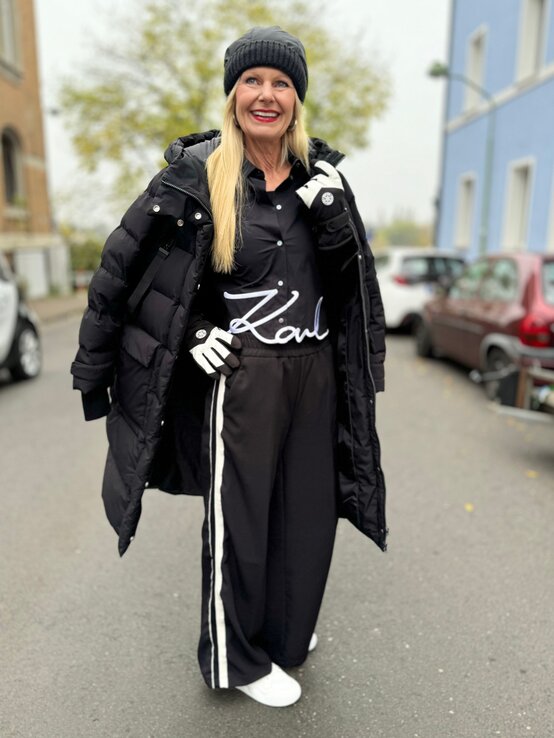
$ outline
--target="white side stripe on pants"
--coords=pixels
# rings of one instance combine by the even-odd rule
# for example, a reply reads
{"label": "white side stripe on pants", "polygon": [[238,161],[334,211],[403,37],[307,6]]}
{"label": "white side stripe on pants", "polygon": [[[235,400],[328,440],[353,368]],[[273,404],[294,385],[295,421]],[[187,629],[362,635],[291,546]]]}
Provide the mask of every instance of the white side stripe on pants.
{"label": "white side stripe on pants", "polygon": [[215,652],[212,625],[211,611],[212,607],[213,585],[214,576],[213,567],[213,554],[212,531],[211,521],[213,492],[213,432],[212,423],[214,407],[214,400],[216,396],[217,383],[214,384],[210,406],[209,454],[210,470],[211,478],[209,492],[207,511],[208,525],[208,538],[211,567],[210,576],[210,584],[207,615],[209,635],[211,646],[211,686],[215,689],[214,652]]}
{"label": "white side stripe on pants", "polygon": [[[225,375],[220,375],[219,382],[214,386],[215,408],[215,424],[213,410],[213,398],[211,407],[210,426],[210,449],[211,465],[213,472],[208,511],[210,550],[212,567],[211,574],[211,588],[208,609],[208,615],[210,626],[210,636],[212,648],[212,687],[228,688],[227,650],[224,607],[221,595],[224,528],[221,494],[224,457],[224,447],[222,435],[223,423],[223,403],[225,392]],[[215,604],[215,627],[217,642],[217,649],[214,643],[211,625],[211,609],[212,597]],[[215,685],[214,668],[214,655],[217,650],[219,685]],[[213,531],[211,511],[213,506]]]}

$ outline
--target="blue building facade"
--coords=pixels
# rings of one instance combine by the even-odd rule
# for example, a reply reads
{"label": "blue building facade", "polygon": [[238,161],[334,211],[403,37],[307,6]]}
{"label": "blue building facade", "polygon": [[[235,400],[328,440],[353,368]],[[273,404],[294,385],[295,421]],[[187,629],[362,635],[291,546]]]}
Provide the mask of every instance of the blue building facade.
{"label": "blue building facade", "polygon": [[445,111],[441,182],[436,235],[439,248],[458,248],[471,258],[482,252],[525,250],[554,253],[554,0],[452,0],[448,84]]}

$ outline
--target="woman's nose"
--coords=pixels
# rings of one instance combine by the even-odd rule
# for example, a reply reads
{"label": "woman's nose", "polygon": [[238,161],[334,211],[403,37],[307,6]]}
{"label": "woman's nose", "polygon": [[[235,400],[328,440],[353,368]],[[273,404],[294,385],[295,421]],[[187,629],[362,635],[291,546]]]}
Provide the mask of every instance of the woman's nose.
{"label": "woman's nose", "polygon": [[266,81],[261,85],[259,97],[265,100],[273,99],[273,89],[272,85],[270,81]]}

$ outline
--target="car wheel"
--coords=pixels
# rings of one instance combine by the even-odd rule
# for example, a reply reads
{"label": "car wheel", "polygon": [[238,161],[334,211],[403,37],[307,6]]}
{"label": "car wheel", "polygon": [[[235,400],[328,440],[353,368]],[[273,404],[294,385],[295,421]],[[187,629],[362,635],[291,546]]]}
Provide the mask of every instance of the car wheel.
{"label": "car wheel", "polygon": [[429,327],[423,319],[418,318],[414,320],[412,332],[415,339],[416,352],[419,357],[428,358],[434,356],[434,348]]}
{"label": "car wheel", "polygon": [[[493,372],[500,372],[512,363],[510,359],[504,351],[498,348],[494,347],[488,351],[486,362],[486,373]],[[498,399],[500,384],[500,379],[484,380],[484,387],[487,398],[492,401],[496,401]]]}
{"label": "car wheel", "polygon": [[24,323],[18,330],[15,340],[15,363],[11,366],[10,371],[13,378],[17,380],[27,380],[35,377],[40,373],[42,366],[42,354],[39,336],[33,326],[28,323]]}

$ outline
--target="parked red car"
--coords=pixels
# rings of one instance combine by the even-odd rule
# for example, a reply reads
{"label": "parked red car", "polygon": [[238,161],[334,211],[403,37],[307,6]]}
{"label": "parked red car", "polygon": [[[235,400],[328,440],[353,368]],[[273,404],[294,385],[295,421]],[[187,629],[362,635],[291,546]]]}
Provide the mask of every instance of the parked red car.
{"label": "parked red car", "polygon": [[481,258],[471,264],[448,286],[439,289],[439,294],[424,306],[423,312],[414,329],[417,353],[421,356],[445,355],[469,367],[488,372],[499,370],[512,364],[517,366],[537,364],[544,368],[554,369],[554,254],[525,253],[500,253]]}

